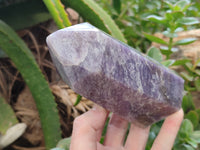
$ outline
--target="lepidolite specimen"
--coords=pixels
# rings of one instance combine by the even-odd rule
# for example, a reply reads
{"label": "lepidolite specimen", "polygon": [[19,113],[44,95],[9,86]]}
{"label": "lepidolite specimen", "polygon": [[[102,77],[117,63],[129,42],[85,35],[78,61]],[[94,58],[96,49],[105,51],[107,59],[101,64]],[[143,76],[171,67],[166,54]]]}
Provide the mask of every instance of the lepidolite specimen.
{"label": "lepidolite specimen", "polygon": [[150,125],[155,122],[158,121],[180,109],[182,100],[182,96],[184,84],[184,80],[165,67],[140,53],[136,50],[115,39],[91,25],[87,23],[83,23],[60,30],[48,36],[47,41],[53,61],[62,78],[74,91],[122,117],[131,122],[135,122],[136,124],[144,127]]}

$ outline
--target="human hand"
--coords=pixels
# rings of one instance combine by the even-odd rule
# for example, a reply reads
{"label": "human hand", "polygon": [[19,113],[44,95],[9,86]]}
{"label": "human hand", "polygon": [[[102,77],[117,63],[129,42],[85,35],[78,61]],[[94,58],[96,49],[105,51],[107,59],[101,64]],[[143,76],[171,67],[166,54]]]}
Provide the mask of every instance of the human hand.
{"label": "human hand", "polygon": [[[99,106],[94,107],[94,108],[80,116],[75,119],[73,126],[73,130],[70,148],[70,150],[144,150],[145,148],[148,137],[150,127],[145,128],[141,128],[132,124],[126,141],[124,145],[123,144],[128,125],[128,122],[117,116],[118,115],[113,114],[107,127],[107,131],[103,145],[99,143],[104,125],[107,118],[109,112]],[[183,119],[183,111],[181,108],[179,111],[167,117],[164,122],[159,133],[152,146],[151,150],[171,150],[181,123]]]}

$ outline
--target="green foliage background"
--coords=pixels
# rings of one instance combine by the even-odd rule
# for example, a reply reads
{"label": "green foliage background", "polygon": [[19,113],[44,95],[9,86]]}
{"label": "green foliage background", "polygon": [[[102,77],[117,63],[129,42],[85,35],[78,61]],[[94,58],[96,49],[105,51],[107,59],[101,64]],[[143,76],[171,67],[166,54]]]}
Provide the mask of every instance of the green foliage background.
{"label": "green foliage background", "polygon": [[[64,9],[66,7],[70,7],[76,10],[85,21],[87,21],[118,39],[129,44],[129,45],[146,54],[167,67],[174,66],[180,66],[184,67],[186,71],[178,73],[185,79],[185,94],[182,105],[185,114],[185,118],[180,129],[173,148],[175,150],[190,150],[199,149],[200,137],[200,109],[195,108],[192,98],[191,91],[200,91],[200,59],[193,63],[187,58],[176,60],[171,59],[171,56],[174,52],[174,46],[187,45],[198,40],[194,38],[188,38],[174,42],[173,39],[178,36],[178,32],[200,28],[200,5],[199,0],[156,0],[152,1],[148,0],[66,0],[37,0],[0,0],[0,31],[0,55],[4,51],[12,60],[18,68],[30,88],[38,107],[44,131],[46,147],[48,149],[55,147],[60,137],[58,116],[55,102],[47,84],[44,79],[31,54],[30,51],[14,32],[13,30],[23,29],[47,20],[52,17],[60,29],[71,25],[67,15]],[[146,150],[149,150],[155,138],[159,131],[163,121],[152,125],[147,144]],[[170,39],[167,42],[153,35],[155,32],[159,32]],[[152,42],[158,43],[163,45],[163,47],[157,48],[153,47],[149,48]],[[34,68],[30,74],[22,65],[28,63],[30,68]],[[45,99],[37,89],[42,89],[42,92],[46,93],[46,98],[50,102],[44,103]],[[68,145],[63,147],[60,141],[58,149],[68,149]],[[35,86],[33,74],[37,76],[39,81]],[[8,44],[11,39],[13,44]],[[25,59],[21,59],[22,54]],[[53,117],[48,117],[50,113]],[[52,127],[48,125],[53,123]],[[5,57],[4,53],[1,57]],[[71,141],[67,139],[68,143]]]}

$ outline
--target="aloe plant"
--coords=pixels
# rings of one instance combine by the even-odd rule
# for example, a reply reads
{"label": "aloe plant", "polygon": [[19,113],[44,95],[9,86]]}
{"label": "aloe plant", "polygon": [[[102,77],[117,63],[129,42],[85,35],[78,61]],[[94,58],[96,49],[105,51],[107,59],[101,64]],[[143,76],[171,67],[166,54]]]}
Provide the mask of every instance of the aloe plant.
{"label": "aloe plant", "polygon": [[29,88],[35,100],[40,117],[43,131],[45,140],[46,148],[49,149],[53,147],[55,147],[56,143],[61,139],[61,134],[58,113],[56,107],[56,102],[55,104],[54,98],[51,92],[47,82],[41,72],[31,52],[26,45],[10,27],[2,21],[0,21],[0,49],[2,49],[14,63],[20,72]]}
{"label": "aloe plant", "polygon": [[121,41],[126,43],[126,38],[125,40],[124,36],[116,24],[113,20],[94,0],[62,0],[63,4],[68,7],[68,6],[74,9],[87,21],[88,21],[95,26],[111,35]]}

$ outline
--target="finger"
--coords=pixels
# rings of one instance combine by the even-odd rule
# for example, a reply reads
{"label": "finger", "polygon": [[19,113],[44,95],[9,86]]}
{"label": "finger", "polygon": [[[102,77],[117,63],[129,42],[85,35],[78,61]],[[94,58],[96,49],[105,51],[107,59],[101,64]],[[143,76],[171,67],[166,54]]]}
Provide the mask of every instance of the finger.
{"label": "finger", "polygon": [[91,110],[76,118],[73,125],[72,139],[71,140],[70,150],[96,150],[97,146],[97,140],[98,142],[100,137],[104,126],[108,113],[107,111],[99,106],[97,107],[94,108],[96,109],[91,109]]}
{"label": "finger", "polygon": [[182,122],[184,113],[182,109],[179,110],[179,111],[173,114],[166,118],[157,137],[154,142],[152,148],[152,150],[156,150],[160,149],[165,150],[171,150],[173,146],[173,144],[175,140],[176,136]]}
{"label": "finger", "polygon": [[101,145],[103,144],[97,143],[97,150],[124,150],[124,148],[122,147],[115,148],[113,149],[112,147]]}
{"label": "finger", "polygon": [[128,122],[118,116],[114,114],[113,114],[110,120],[108,125],[106,134],[105,138],[104,143],[105,146],[109,146],[115,148],[124,146],[123,145],[123,143],[126,131],[127,131],[128,123]]}
{"label": "finger", "polygon": [[125,149],[128,150],[144,150],[145,148],[148,137],[149,132],[150,128],[151,127],[142,128],[133,124],[131,124],[131,126],[128,137],[127,138],[125,145]]}

